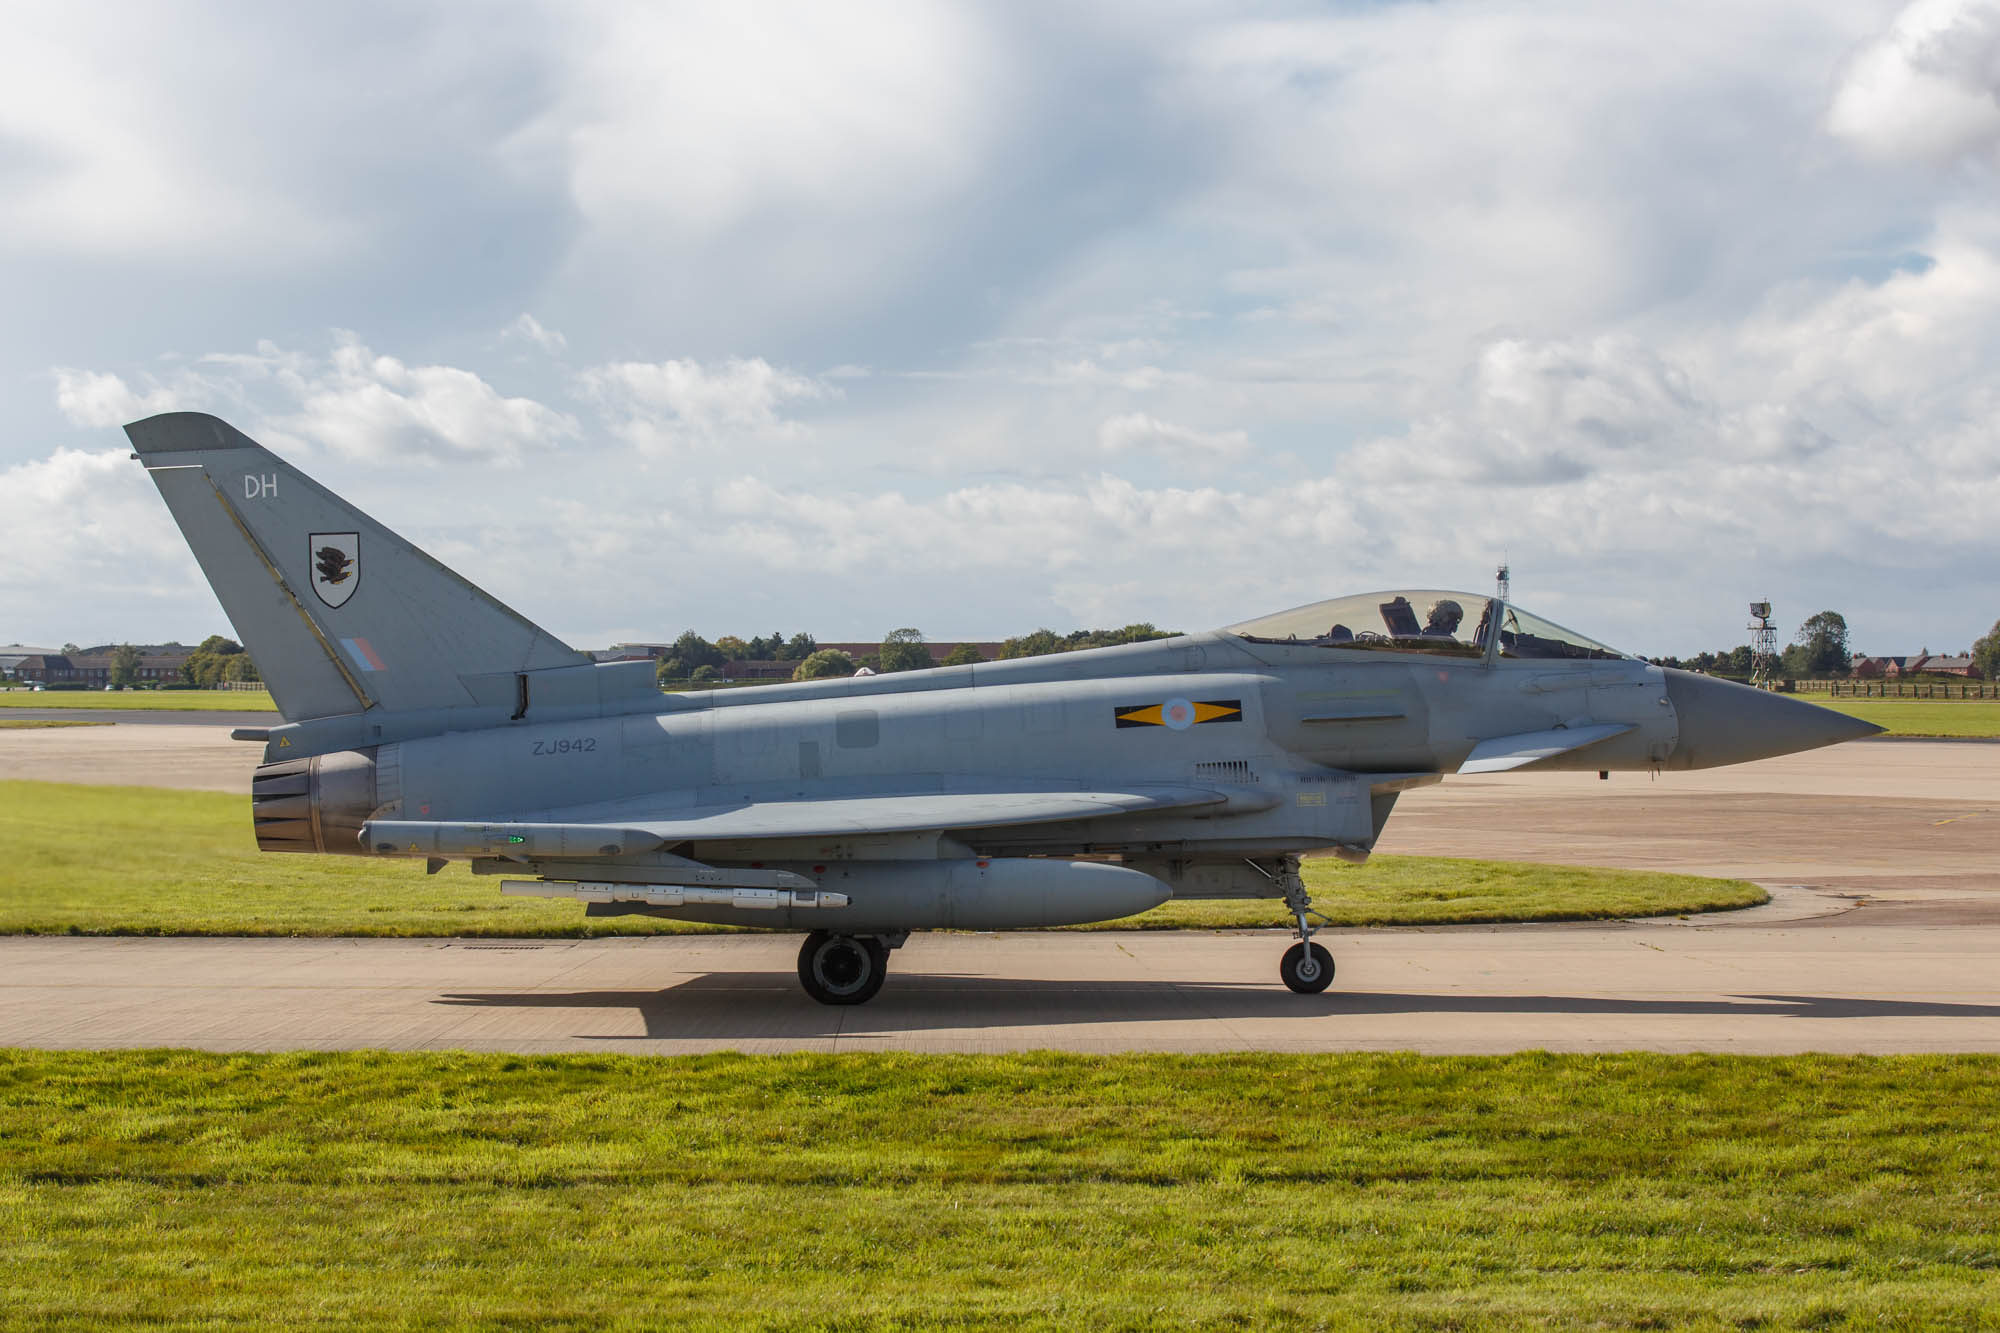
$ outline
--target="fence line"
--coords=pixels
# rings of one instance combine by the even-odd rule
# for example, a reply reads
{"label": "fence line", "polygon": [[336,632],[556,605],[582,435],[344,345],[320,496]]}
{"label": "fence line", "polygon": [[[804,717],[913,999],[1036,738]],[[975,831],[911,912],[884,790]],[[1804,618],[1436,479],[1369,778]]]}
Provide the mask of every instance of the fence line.
{"label": "fence line", "polygon": [[1915,682],[1876,680],[1799,680],[1794,687],[1801,692],[1824,692],[1836,698],[1985,699],[2000,698],[2000,683],[1978,682]]}

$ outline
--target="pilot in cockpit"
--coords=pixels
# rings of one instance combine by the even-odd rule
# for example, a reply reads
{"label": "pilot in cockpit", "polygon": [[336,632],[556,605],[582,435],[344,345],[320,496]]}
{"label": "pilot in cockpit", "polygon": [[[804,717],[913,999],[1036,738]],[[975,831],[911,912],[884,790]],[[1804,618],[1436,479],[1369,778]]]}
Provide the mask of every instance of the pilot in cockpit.
{"label": "pilot in cockpit", "polygon": [[1463,609],[1457,601],[1449,599],[1440,599],[1430,607],[1422,633],[1422,637],[1453,638],[1464,617]]}

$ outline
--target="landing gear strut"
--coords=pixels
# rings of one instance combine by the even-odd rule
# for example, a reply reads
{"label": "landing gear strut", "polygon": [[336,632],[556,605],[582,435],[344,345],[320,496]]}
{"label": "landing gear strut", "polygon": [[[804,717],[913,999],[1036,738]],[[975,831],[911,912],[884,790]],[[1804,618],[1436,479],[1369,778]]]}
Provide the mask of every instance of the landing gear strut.
{"label": "landing gear strut", "polygon": [[1314,930],[1307,920],[1311,902],[1300,875],[1298,857],[1287,857],[1277,882],[1284,890],[1284,903],[1295,918],[1299,941],[1289,948],[1281,959],[1280,970],[1281,979],[1290,990],[1302,994],[1316,994],[1325,990],[1333,979],[1335,966],[1329,951],[1310,940]]}
{"label": "landing gear strut", "polygon": [[802,986],[811,997],[826,1005],[858,1005],[874,998],[886,978],[889,944],[878,936],[854,936],[815,930],[806,937],[798,958],[798,970]]}

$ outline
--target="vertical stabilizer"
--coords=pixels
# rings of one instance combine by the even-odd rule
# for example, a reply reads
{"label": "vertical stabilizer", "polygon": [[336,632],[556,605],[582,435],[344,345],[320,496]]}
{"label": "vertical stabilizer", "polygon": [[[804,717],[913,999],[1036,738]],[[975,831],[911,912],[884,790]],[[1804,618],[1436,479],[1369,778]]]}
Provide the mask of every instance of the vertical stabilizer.
{"label": "vertical stabilizer", "polygon": [[382,709],[388,711],[459,707],[475,702],[461,678],[586,664],[590,661],[218,419],[200,413],[171,413],[126,425],[133,448],[155,482],[242,642],[252,655],[288,722]]}

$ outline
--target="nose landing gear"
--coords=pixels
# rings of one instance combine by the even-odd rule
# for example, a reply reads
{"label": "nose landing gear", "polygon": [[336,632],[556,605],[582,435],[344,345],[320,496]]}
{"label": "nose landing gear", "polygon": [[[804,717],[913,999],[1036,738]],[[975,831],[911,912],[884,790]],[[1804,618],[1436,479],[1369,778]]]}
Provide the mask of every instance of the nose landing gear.
{"label": "nose landing gear", "polygon": [[1278,882],[1285,889],[1284,902],[1295,918],[1299,941],[1289,948],[1281,959],[1280,977],[1289,989],[1299,994],[1315,994],[1325,991],[1335,975],[1335,964],[1329,952],[1322,946],[1310,941],[1315,929],[1308,923],[1307,916],[1312,911],[1311,902],[1300,875],[1298,857],[1287,857]]}

